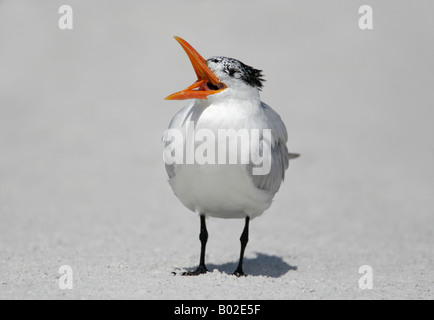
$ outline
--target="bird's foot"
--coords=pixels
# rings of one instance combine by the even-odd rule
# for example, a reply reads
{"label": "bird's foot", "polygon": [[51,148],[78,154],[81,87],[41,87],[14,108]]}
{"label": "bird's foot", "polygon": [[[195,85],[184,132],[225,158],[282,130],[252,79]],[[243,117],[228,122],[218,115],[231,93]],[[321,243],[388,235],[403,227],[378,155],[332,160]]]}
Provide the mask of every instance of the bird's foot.
{"label": "bird's foot", "polygon": [[235,272],[233,274],[234,276],[239,277],[243,276],[247,276],[248,275],[244,274],[243,270],[241,268],[237,268]]}
{"label": "bird's foot", "polygon": [[183,272],[182,275],[185,276],[195,276],[209,272],[205,266],[203,265],[204,266],[199,266],[195,271]]}

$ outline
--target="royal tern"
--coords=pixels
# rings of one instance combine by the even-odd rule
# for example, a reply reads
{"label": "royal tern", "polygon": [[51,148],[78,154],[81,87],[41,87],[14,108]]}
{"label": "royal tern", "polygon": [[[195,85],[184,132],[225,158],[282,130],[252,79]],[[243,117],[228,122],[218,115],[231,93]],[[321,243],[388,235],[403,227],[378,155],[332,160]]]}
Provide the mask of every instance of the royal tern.
{"label": "royal tern", "polygon": [[[218,56],[205,60],[191,45],[181,38],[175,37],[189,57],[198,79],[192,86],[168,96],[166,100],[180,100],[191,99],[193,100],[175,115],[164,135],[166,169],[173,192],[186,207],[200,215],[200,235],[201,249],[199,266],[195,271],[183,273],[186,275],[198,275],[208,271],[205,265],[205,250],[208,237],[205,218],[209,216],[221,218],[245,218],[245,226],[240,238],[241,246],[239,264],[233,275],[244,276],[243,267],[244,251],[248,241],[249,224],[250,220],[262,214],[270,205],[283,180],[290,158],[296,158],[298,154],[289,154],[287,147],[287,133],[284,123],[276,112],[260,100],[259,93],[263,85],[262,71],[253,68],[235,59]],[[208,142],[207,151],[202,153],[210,161],[206,162],[200,161],[188,162],[188,143],[191,139],[195,148],[202,142]],[[253,149],[259,150],[256,159],[261,155],[264,161],[261,165],[267,169],[265,173],[255,172],[261,166],[254,159]],[[222,130],[248,133],[233,136],[226,135],[223,140],[219,139]],[[175,150],[181,153],[180,157],[168,160]],[[236,163],[226,161],[235,153]],[[202,138],[191,138],[200,131]],[[269,150],[268,169],[265,162],[267,161],[266,150]],[[254,141],[254,130],[258,131],[257,141]],[[235,145],[235,149],[230,149],[231,138]],[[210,134],[204,139],[204,130]],[[268,129],[271,134],[267,136],[264,131]],[[221,156],[222,151],[230,154]],[[244,163],[240,159],[249,159]]]}

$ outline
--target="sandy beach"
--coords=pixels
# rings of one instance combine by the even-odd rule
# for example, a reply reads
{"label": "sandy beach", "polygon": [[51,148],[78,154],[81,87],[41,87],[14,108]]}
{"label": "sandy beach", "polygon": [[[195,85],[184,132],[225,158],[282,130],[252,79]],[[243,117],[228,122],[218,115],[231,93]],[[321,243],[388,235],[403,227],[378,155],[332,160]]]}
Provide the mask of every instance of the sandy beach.
{"label": "sandy beach", "polygon": [[[58,25],[60,1],[0,0],[0,299],[434,299],[434,124],[433,1],[384,1],[373,3],[374,29],[362,30],[358,27],[360,1],[171,1],[167,2],[121,1],[67,1],[73,9],[73,30],[61,30]],[[244,269],[248,277],[232,277],[238,261],[242,220],[208,219],[207,267],[213,272],[195,277],[183,277],[179,273],[196,268],[199,258],[199,218],[180,203],[168,184],[162,156],[161,137],[173,116],[186,102],[164,101],[164,97],[191,84],[196,79],[187,57],[172,36],[176,35],[188,40],[205,58],[220,55],[236,58],[264,72],[266,81],[260,97],[280,114],[288,129],[290,152],[302,153],[300,158],[290,162],[286,178],[270,209],[251,222]],[[73,289],[61,289],[59,267],[69,265],[73,272]],[[372,267],[372,289],[360,289],[360,266]]]}

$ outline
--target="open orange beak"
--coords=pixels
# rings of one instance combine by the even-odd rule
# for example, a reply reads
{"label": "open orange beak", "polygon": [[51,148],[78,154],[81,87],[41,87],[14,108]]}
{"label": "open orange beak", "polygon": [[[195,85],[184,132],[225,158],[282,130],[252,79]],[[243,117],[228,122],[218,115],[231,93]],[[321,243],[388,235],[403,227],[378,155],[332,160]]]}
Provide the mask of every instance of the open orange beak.
{"label": "open orange beak", "polygon": [[206,60],[186,41],[179,37],[175,36],[174,38],[178,41],[185,51],[191,62],[198,79],[194,84],[183,90],[170,95],[164,99],[169,100],[201,99],[206,99],[210,95],[218,93],[226,89],[227,87],[224,83],[220,82],[214,73],[208,68]]}

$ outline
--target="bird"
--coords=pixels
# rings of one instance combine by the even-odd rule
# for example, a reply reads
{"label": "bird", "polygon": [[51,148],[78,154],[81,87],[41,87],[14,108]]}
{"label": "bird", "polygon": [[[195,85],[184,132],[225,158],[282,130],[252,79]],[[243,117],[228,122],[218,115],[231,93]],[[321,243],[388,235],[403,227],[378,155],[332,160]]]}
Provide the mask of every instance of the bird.
{"label": "bird", "polygon": [[[174,36],[175,40],[181,45],[188,57],[198,78],[191,86],[167,96],[165,100],[190,100],[188,104],[175,114],[163,136],[165,165],[171,187],[174,193],[184,206],[199,215],[200,221],[199,239],[201,244],[199,266],[193,271],[184,272],[183,275],[199,275],[209,272],[205,263],[205,255],[208,236],[206,221],[208,217],[231,219],[244,219],[245,223],[240,239],[241,245],[238,266],[232,275],[244,277],[243,264],[244,254],[249,238],[249,222],[269,208],[284,179],[290,159],[297,158],[299,154],[288,152],[287,143],[288,137],[286,127],[280,116],[269,106],[260,100],[260,92],[263,87],[264,77],[261,70],[253,68],[236,59],[222,56],[214,56],[206,60],[184,39]],[[202,139],[188,137],[200,132],[207,132],[208,148],[205,155],[209,161],[204,163],[196,161],[188,163],[188,142],[192,141],[193,149],[199,145]],[[259,174],[260,168],[258,162],[253,161],[253,151],[241,148],[250,143],[251,147],[264,155],[268,149],[269,156],[268,171]],[[231,130],[252,132],[251,136],[240,134],[234,137],[229,135],[219,140],[220,132],[227,132]],[[235,141],[240,144],[229,150],[228,144]],[[257,141],[253,141],[253,130],[258,130]],[[228,163],[228,159],[234,154],[237,161]],[[178,157],[172,157],[174,151],[179,152]],[[267,137],[265,130],[271,133]],[[223,151],[228,152],[220,157]]]}

